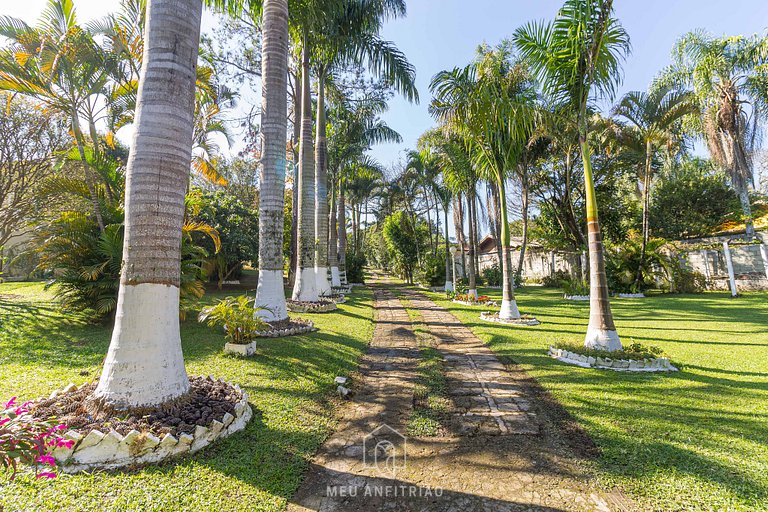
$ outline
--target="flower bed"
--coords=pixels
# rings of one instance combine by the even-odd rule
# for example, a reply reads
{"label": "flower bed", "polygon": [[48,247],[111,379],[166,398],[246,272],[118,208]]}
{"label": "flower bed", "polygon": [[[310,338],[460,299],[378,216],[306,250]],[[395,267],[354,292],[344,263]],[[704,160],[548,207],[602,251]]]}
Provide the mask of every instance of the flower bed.
{"label": "flower bed", "polygon": [[266,322],[272,329],[261,331],[257,331],[256,335],[260,337],[273,337],[271,338],[303,334],[317,330],[312,321],[299,318],[290,318],[286,320],[274,322]]}
{"label": "flower bed", "polygon": [[487,312],[482,312],[480,315],[481,320],[505,325],[524,326],[533,326],[541,324],[537,319],[529,315],[523,315],[519,318],[515,319],[503,319],[499,317],[499,313]]}
{"label": "flower bed", "polygon": [[563,349],[550,346],[548,354],[552,357],[566,363],[586,368],[607,369],[615,371],[634,372],[663,372],[680,371],[676,367],[672,365],[669,359],[665,357],[646,358],[637,360],[633,359],[615,359],[608,357],[611,353],[606,351],[604,356],[599,356],[580,354]]}
{"label": "flower bed", "polygon": [[79,389],[71,385],[59,392],[54,392],[50,398],[36,401],[30,411],[39,418],[55,416],[72,428],[63,435],[65,439],[73,442],[52,451],[63,472],[72,473],[97,469],[111,469],[157,462],[198,451],[216,440],[243,429],[252,416],[252,411],[247,401],[247,394],[236,385],[208,377],[191,377],[189,393],[166,408],[132,413],[111,414],[103,410],[89,413],[95,403],[88,403],[96,383],[87,384]]}
{"label": "flower bed", "polygon": [[291,312],[300,313],[320,313],[334,311],[337,307],[335,301],[328,299],[321,299],[317,302],[286,300],[287,309]]}
{"label": "flower bed", "polygon": [[455,303],[468,306],[477,306],[494,307],[498,307],[498,304],[485,295],[476,297],[469,295],[463,294],[459,294],[454,296],[452,302]]}

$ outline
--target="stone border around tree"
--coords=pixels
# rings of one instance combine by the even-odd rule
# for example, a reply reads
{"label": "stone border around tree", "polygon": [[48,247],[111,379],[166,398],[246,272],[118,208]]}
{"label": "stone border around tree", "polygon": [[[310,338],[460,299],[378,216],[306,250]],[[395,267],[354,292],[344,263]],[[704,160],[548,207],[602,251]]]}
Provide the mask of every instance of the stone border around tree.
{"label": "stone border around tree", "polygon": [[286,301],[287,310],[294,313],[324,313],[333,311],[337,309],[337,305],[335,301],[329,299],[327,300],[322,300],[315,302],[294,301],[290,300]]}
{"label": "stone border around tree", "polygon": [[311,320],[295,319],[291,319],[291,323],[304,323],[304,325],[299,327],[293,327],[282,329],[274,329],[266,331],[257,331],[256,335],[261,338],[276,338],[304,334],[316,331],[318,330]]}
{"label": "stone border around tree", "polygon": [[609,370],[625,372],[673,372],[680,370],[672,364],[668,358],[659,358],[640,360],[622,360],[607,358],[581,355],[576,353],[550,346],[548,355],[562,362],[573,365],[585,368],[605,369]]}
{"label": "stone border around tree", "polygon": [[462,301],[453,299],[452,302],[453,303],[471,307],[473,306],[496,307],[500,307],[496,302],[491,300],[483,302],[476,301],[472,302],[468,301]]}
{"label": "stone border around tree", "polygon": [[591,296],[587,295],[565,295],[562,297],[566,300],[575,301],[589,301]]}
{"label": "stone border around tree", "polygon": [[481,312],[480,319],[489,322],[503,325],[518,326],[533,326],[540,325],[541,322],[532,317],[522,317],[518,319],[501,319],[498,312],[491,312],[487,311],[485,312]]}
{"label": "stone border around tree", "polygon": [[[53,454],[61,470],[66,473],[74,473],[99,469],[104,470],[112,470],[135,465],[152,464],[189,454],[195,453],[217,440],[228,436],[245,428],[253,413],[248,401],[248,395],[238,385],[225,381],[222,377],[219,381],[232,387],[241,394],[241,399],[235,406],[235,415],[226,412],[221,421],[214,420],[207,426],[197,426],[193,434],[180,434],[178,438],[169,433],[159,438],[151,433],[133,430],[124,436],[114,430],[104,433],[98,430],[93,430],[84,435],[75,430],[68,430],[63,437],[75,442],[71,448],[61,447],[54,449]],[[214,377],[208,376],[209,381],[214,381]]]}
{"label": "stone border around tree", "polygon": [[617,296],[619,298],[631,299],[646,298],[646,295],[643,293],[618,293]]}

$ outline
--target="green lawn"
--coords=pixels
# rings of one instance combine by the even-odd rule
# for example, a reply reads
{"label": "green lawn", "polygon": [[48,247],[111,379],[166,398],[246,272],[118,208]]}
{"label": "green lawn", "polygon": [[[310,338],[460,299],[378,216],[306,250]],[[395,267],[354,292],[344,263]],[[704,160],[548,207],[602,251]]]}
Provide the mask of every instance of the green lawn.
{"label": "green lawn", "polygon": [[[466,307],[448,302],[439,294],[429,294],[452,311],[496,352],[519,363],[560,401],[595,440],[603,452],[597,461],[598,472],[608,485],[616,484],[635,497],[645,510],[725,510],[768,511],[768,293],[752,293],[733,300],[723,293],[684,296],[656,295],[646,299],[617,299],[612,301],[617,327],[625,345],[634,341],[662,347],[675,363],[682,364],[682,372],[669,374],[630,374],[579,368],[558,362],[546,355],[547,346],[555,341],[582,342],[588,319],[588,303],[563,301],[560,291],[533,287],[520,290],[517,298],[522,313],[533,313],[543,324],[535,327],[503,327],[479,321],[480,307]],[[500,299],[500,290],[483,289],[479,292]]]}
{"label": "green lawn", "polygon": [[[331,396],[335,393],[334,376],[350,374],[372,337],[372,306],[370,290],[357,288],[351,298],[334,313],[301,316],[313,319],[321,331],[310,335],[260,341],[258,354],[248,360],[222,355],[223,336],[190,318],[181,327],[188,373],[224,377],[241,385],[248,392],[255,414],[246,430],[216,444],[191,457],[138,471],[67,476],[51,481],[36,481],[29,475],[21,475],[11,484],[0,474],[0,511],[57,510],[155,510],[160,511],[183,510],[252,510],[263,511],[282,510],[298,485],[307,462],[333,427]],[[62,313],[39,283],[0,284],[0,400],[16,395],[23,399],[37,398],[71,382],[79,384],[98,378],[99,367],[106,352],[111,331],[110,327],[89,325],[80,317]]]}

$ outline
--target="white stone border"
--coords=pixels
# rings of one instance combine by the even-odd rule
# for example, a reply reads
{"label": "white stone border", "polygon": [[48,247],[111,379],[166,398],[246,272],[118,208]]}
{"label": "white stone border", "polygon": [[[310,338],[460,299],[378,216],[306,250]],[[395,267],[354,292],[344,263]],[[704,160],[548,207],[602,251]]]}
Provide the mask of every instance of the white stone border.
{"label": "white stone border", "polygon": [[587,295],[564,295],[563,299],[567,300],[576,301],[589,301],[591,296]]}
{"label": "white stone border", "polygon": [[285,329],[262,331],[257,331],[256,336],[264,338],[275,338],[295,335],[308,333],[316,331],[317,329],[311,320],[305,325],[300,327],[296,327]]}
{"label": "white stone border", "polygon": [[226,342],[224,348],[224,353],[231,354],[240,355],[238,356],[248,357],[255,354],[257,345],[255,340],[247,344],[234,343]]}
{"label": "white stone border", "polygon": [[669,358],[659,358],[640,360],[616,360],[609,358],[587,356],[578,354],[550,346],[548,353],[550,356],[562,362],[586,368],[606,369],[615,371],[630,372],[670,372],[679,371],[679,369],[671,364]]}
{"label": "white stone border", "polygon": [[494,312],[481,312],[480,319],[485,321],[504,325],[519,326],[535,326],[540,324],[541,322],[534,318],[505,319],[499,318],[499,314]]}
{"label": "white stone border", "polygon": [[352,289],[352,285],[346,285],[348,286],[332,287],[331,290],[332,292],[338,294],[342,294],[346,295],[351,293]]}
{"label": "white stone border", "polygon": [[314,302],[309,305],[301,305],[298,303],[290,300],[286,301],[288,311],[295,313],[324,313],[333,311],[337,309],[337,304],[332,300],[328,299],[323,301]]}
{"label": "white stone border", "polygon": [[[243,396],[235,406],[235,415],[226,412],[221,421],[213,420],[208,427],[196,426],[193,434],[180,434],[177,438],[169,433],[160,438],[150,433],[132,430],[124,436],[113,430],[103,433],[98,430],[92,430],[85,436],[75,430],[68,430],[63,437],[75,442],[71,448],[61,447],[54,449],[53,454],[61,471],[69,474],[98,469],[109,470],[136,465],[156,463],[169,459],[197,452],[217,440],[244,429],[253,414],[248,401],[248,395],[238,385],[227,382],[223,378],[219,381],[231,386]],[[208,376],[211,382],[216,380]]]}
{"label": "white stone border", "polygon": [[496,302],[491,300],[483,302],[475,301],[465,301],[457,300],[453,299],[452,302],[458,304],[466,306],[474,306],[495,307],[499,307]]}
{"label": "white stone border", "polygon": [[617,296],[618,298],[633,299],[646,298],[645,294],[643,293],[618,293]]}

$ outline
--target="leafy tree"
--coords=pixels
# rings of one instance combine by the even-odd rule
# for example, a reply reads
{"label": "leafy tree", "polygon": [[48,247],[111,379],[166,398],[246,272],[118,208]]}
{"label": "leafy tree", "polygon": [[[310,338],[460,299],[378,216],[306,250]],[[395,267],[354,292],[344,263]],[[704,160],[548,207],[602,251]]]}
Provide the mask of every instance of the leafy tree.
{"label": "leafy tree", "polygon": [[718,225],[740,208],[737,195],[727,183],[727,176],[717,171],[712,162],[697,158],[686,160],[663,173],[652,194],[650,206],[651,216],[650,228],[653,235],[673,240],[706,236],[712,234]]}
{"label": "leafy tree", "polygon": [[383,234],[388,248],[392,257],[393,269],[405,278],[410,285],[414,282],[414,271],[419,258],[417,252],[418,240],[416,230],[409,218],[404,212],[400,211],[395,213],[387,218],[384,223]]}

